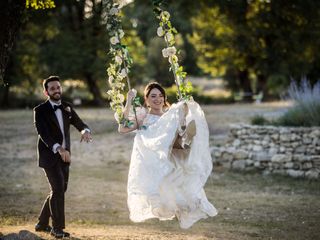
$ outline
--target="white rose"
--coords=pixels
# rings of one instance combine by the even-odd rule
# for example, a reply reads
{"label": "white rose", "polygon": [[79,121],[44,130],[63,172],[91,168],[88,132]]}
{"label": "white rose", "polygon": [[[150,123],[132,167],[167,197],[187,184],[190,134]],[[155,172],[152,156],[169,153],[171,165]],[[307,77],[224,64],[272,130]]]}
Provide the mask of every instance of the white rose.
{"label": "white rose", "polygon": [[166,32],[165,38],[166,36],[166,40],[170,42],[170,41],[174,40],[174,35],[172,33],[168,32],[167,34]]}
{"label": "white rose", "polygon": [[119,32],[119,37],[120,39],[123,38],[124,34],[124,31],[120,29]]}
{"label": "white rose", "polygon": [[118,38],[114,36],[115,37],[110,38],[110,40],[111,44],[115,45],[115,44],[119,43],[119,39]]}
{"label": "white rose", "polygon": [[123,79],[124,78],[127,76],[127,72],[126,69],[122,69],[120,73],[120,75]]}
{"label": "white rose", "polygon": [[158,27],[157,30],[157,34],[160,38],[161,37],[164,35],[164,31],[162,27]]}
{"label": "white rose", "polygon": [[115,58],[115,62],[119,64],[119,65],[122,64],[122,58],[120,56],[116,56]]}
{"label": "white rose", "polygon": [[176,49],[173,45],[172,47],[169,47],[162,50],[163,57],[170,57],[176,54]]}
{"label": "white rose", "polygon": [[112,9],[111,7],[109,14],[111,15],[115,15],[119,13],[119,9],[114,7]]}
{"label": "white rose", "polygon": [[164,58],[167,58],[168,57],[168,53],[167,48],[166,48],[162,50],[162,54]]}
{"label": "white rose", "polygon": [[64,109],[68,112],[71,112],[71,108],[68,106]]}
{"label": "white rose", "polygon": [[168,47],[167,49],[169,57],[176,54],[176,49],[173,45],[172,47]]}

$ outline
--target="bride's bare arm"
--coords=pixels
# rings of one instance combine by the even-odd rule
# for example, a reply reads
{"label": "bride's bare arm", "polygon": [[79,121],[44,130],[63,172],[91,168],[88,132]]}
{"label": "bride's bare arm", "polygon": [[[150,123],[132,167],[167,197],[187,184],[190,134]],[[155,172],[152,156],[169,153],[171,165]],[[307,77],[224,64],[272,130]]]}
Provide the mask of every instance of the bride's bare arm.
{"label": "bride's bare arm", "polygon": [[119,124],[118,128],[118,132],[121,133],[128,133],[133,131],[137,129],[137,125],[135,121],[131,121],[133,122],[133,125],[129,127],[122,125],[124,124]]}

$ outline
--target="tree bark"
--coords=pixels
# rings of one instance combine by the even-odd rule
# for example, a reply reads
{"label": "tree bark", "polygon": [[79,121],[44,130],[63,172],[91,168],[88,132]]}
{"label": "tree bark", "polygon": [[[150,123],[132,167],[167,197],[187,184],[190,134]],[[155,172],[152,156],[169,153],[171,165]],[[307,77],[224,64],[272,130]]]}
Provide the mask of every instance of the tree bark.
{"label": "tree bark", "polygon": [[250,82],[248,70],[246,70],[240,71],[239,69],[238,73],[238,77],[240,85],[241,90],[244,92],[243,101],[247,102],[251,102],[252,101],[252,97],[253,91],[252,92],[251,82]]}
{"label": "tree bark", "polygon": [[[82,39],[88,42],[91,42],[91,46],[96,46],[97,42],[95,37],[101,33],[102,29],[99,21],[101,17],[102,11],[102,2],[91,0],[93,11],[93,15],[91,21],[91,29],[89,37],[86,35],[83,29],[86,29],[85,22],[85,10],[86,4],[85,6],[86,1],[82,0],[77,3],[76,5],[77,16],[74,19],[76,20],[71,24],[75,33],[79,33]],[[94,105],[99,106],[103,106],[106,104],[102,96],[96,80],[93,76],[93,72],[87,69],[83,74],[84,77],[90,92],[93,96],[93,101]],[[93,61],[97,56],[97,52],[95,47],[91,47],[91,51],[87,58]],[[72,5],[70,8],[70,15],[73,16],[72,9]]]}
{"label": "tree bark", "polygon": [[97,106],[104,106],[106,104],[103,99],[99,88],[98,87],[96,82],[93,78],[91,74],[86,74],[85,77],[87,84],[89,88],[89,90],[93,96],[93,104]]}
{"label": "tree bark", "polygon": [[2,109],[6,109],[10,107],[10,103],[9,99],[10,93],[10,89],[12,85],[12,83],[9,83],[8,77],[13,70],[13,63],[12,58],[9,58],[8,62],[6,66],[6,69],[5,74],[3,80],[5,84],[3,85],[2,98],[0,104],[0,108]]}
{"label": "tree bark", "polygon": [[258,80],[257,83],[257,94],[262,93],[265,98],[268,97],[267,91],[266,86],[267,88],[267,77],[263,74],[258,74],[257,79]]}
{"label": "tree bark", "polygon": [[9,93],[10,85],[6,84],[8,85],[4,85],[3,90],[3,94],[0,106],[1,109],[4,109],[9,107]]}
{"label": "tree bark", "polygon": [[7,67],[11,50],[13,46],[15,40],[22,23],[23,13],[25,9],[25,1],[9,0],[2,0],[0,3],[0,14],[1,18],[0,25],[0,79],[1,83],[5,83],[4,79],[5,71]]}

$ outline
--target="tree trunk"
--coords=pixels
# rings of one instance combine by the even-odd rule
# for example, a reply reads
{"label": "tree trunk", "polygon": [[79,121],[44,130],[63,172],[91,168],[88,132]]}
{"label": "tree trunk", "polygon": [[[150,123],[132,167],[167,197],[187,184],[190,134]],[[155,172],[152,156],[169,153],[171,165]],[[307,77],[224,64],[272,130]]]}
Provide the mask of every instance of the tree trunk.
{"label": "tree trunk", "polygon": [[9,107],[9,91],[10,85],[6,84],[5,86],[4,84],[3,90],[3,94],[0,106],[1,109],[4,109]]}
{"label": "tree trunk", "polygon": [[12,81],[11,83],[9,79],[8,79],[10,74],[12,73],[13,69],[13,65],[12,56],[11,59],[10,57],[6,66],[5,74],[3,79],[4,85],[3,84],[2,98],[0,104],[0,108],[4,109],[10,107],[9,94],[10,96],[10,89],[12,85]]}
{"label": "tree trunk", "polygon": [[2,0],[0,3],[0,14],[1,18],[0,25],[0,81],[4,84],[4,76],[7,65],[9,60],[10,52],[13,46],[16,37],[19,30],[21,26],[22,21],[23,13],[25,9],[25,1],[7,0]]}
{"label": "tree trunk", "polygon": [[269,98],[270,98],[270,95],[268,95],[267,86],[267,77],[263,74],[258,74],[257,79],[257,94],[262,94],[262,95],[264,99]]}
{"label": "tree trunk", "polygon": [[[94,14],[92,18],[90,36],[87,36],[82,29],[86,29],[85,22],[85,14],[86,0],[80,0],[77,5],[77,17],[78,15],[77,21],[74,21],[72,25],[75,32],[80,32],[81,38],[88,42],[91,42],[91,46],[95,46],[97,44],[95,36],[99,35],[103,29],[102,29],[99,21],[102,13],[102,1],[100,2],[95,0],[91,0],[92,7],[94,10]],[[87,83],[90,92],[94,98],[93,103],[97,106],[104,106],[106,103],[102,97],[99,87],[98,87],[96,79],[93,78],[93,73],[91,69],[87,70],[87,72],[84,72],[83,75]],[[97,56],[97,48],[91,47],[91,51],[87,58],[93,62]],[[70,8],[70,15],[72,15],[72,8]]]}
{"label": "tree trunk", "polygon": [[247,102],[251,102],[252,100],[252,95],[253,93],[250,80],[249,77],[248,70],[240,71],[239,69],[238,73],[238,77],[240,85],[240,87],[244,94],[243,99],[243,101]]}
{"label": "tree trunk", "polygon": [[89,90],[92,94],[94,98],[93,101],[94,105],[97,106],[104,106],[106,104],[102,97],[100,90],[98,87],[91,74],[86,74],[85,77],[87,84],[89,88]]}

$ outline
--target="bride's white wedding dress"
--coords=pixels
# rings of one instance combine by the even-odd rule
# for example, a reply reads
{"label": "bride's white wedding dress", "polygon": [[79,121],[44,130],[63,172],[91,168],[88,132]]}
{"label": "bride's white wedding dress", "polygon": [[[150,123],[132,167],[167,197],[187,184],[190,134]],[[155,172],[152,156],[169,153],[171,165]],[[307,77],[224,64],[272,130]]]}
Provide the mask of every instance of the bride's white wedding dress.
{"label": "bride's white wedding dress", "polygon": [[[130,212],[130,219],[134,222],[141,222],[147,219],[153,218],[157,218],[161,220],[170,220],[176,217],[179,221],[181,228],[190,228],[197,220],[217,215],[217,211],[213,205],[208,201],[203,188],[212,170],[212,162],[209,147],[209,135],[207,123],[203,112],[199,105],[193,101],[187,101],[189,112],[185,118],[183,107],[184,101],[174,104],[160,117],[156,115],[148,114],[143,123],[145,129],[137,131],[134,142],[128,178],[128,205]],[[184,118],[187,124],[192,120],[195,120],[196,132],[189,149],[177,149],[172,147],[178,134],[183,132]]]}

